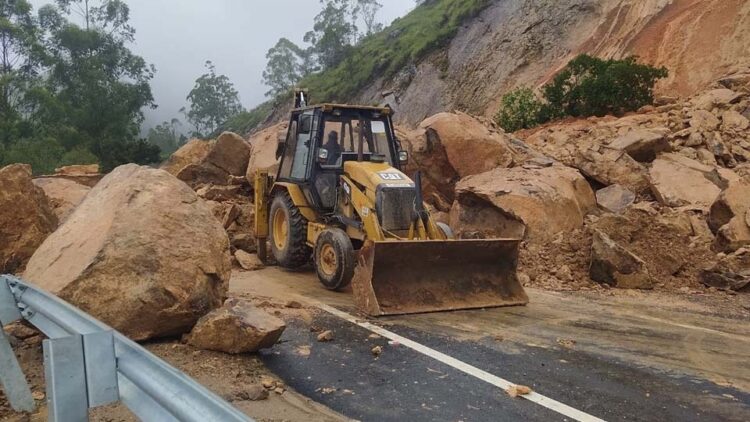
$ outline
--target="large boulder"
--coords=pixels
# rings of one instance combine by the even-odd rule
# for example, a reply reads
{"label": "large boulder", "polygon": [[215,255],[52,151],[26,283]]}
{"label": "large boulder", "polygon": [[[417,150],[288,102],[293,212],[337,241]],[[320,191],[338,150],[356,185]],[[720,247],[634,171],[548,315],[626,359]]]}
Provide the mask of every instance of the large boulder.
{"label": "large boulder", "polygon": [[32,171],[30,165],[14,164],[0,169],[0,240],[0,273],[13,273],[22,269],[37,248],[57,227],[58,221],[44,192],[32,183]]}
{"label": "large boulder", "polygon": [[639,162],[651,162],[655,160],[657,155],[663,152],[669,152],[671,147],[664,134],[670,131],[667,129],[658,130],[634,129],[627,133],[618,137],[612,141],[609,146],[615,149],[624,151],[634,159]]}
{"label": "large boulder", "polygon": [[72,181],[67,179],[57,178],[38,178],[33,181],[34,184],[42,189],[48,198],[59,221],[64,222],[77,206],[80,204],[91,189],[90,187]]}
{"label": "large boulder", "polygon": [[498,169],[463,179],[457,184],[456,191],[457,196],[451,211],[451,225],[462,237],[522,237],[526,235],[532,240],[543,241],[551,238],[558,233],[569,231],[582,227],[586,215],[597,207],[595,197],[589,184],[577,170],[559,165],[542,168],[529,168],[519,167],[508,169]]}
{"label": "large boulder", "polygon": [[251,145],[251,153],[247,167],[246,176],[247,180],[252,184],[254,183],[254,178],[257,170],[262,169],[268,170],[271,175],[277,172],[280,161],[276,156],[279,143],[284,141],[287,135],[288,123],[280,123],[258,132],[250,137],[249,141]]}
{"label": "large boulder", "polygon": [[444,147],[448,161],[460,178],[482,173],[501,167],[509,167],[514,161],[513,152],[509,144],[509,137],[501,132],[493,130],[476,119],[463,113],[446,113],[437,114],[428,118],[421,123],[420,127],[424,132],[426,142]]}
{"label": "large boulder", "polygon": [[175,176],[186,167],[191,164],[196,165],[201,163],[209,154],[215,143],[214,141],[207,141],[199,139],[192,139],[176,151],[170,157],[161,167],[164,170]]}
{"label": "large boulder", "polygon": [[223,170],[230,175],[235,176],[244,176],[246,172],[251,151],[251,146],[243,138],[236,134],[231,132],[223,132],[216,140],[215,144],[207,156],[205,161]]}
{"label": "large boulder", "polygon": [[633,192],[617,184],[596,191],[596,196],[597,202],[600,207],[606,211],[619,214],[623,212],[635,202],[636,196]]}
{"label": "large boulder", "polygon": [[750,244],[750,181],[745,179],[731,183],[729,187],[721,193],[711,207],[708,220],[709,226],[717,235],[714,244],[715,250],[725,252],[733,251]]}
{"label": "large boulder", "polygon": [[283,321],[255,307],[248,302],[234,299],[229,299],[222,307],[202,317],[187,338],[188,344],[201,349],[217,351],[231,354],[252,353],[265,348],[269,348],[276,344],[286,327]]}
{"label": "large boulder", "polygon": [[227,234],[208,206],[186,185],[164,171],[133,165],[126,165],[118,168],[104,178],[89,194],[63,225],[41,245],[31,259],[24,275],[28,280],[74,304],[135,340],[182,334],[190,330],[199,318],[222,304],[227,290],[231,267]]}
{"label": "large boulder", "polygon": [[649,173],[652,192],[662,204],[673,207],[678,207],[688,205],[695,205],[708,208],[714,202],[721,192],[721,185],[725,183],[716,169],[678,154],[664,154],[654,161]]}
{"label": "large boulder", "polygon": [[619,288],[632,289],[651,289],[654,285],[644,261],[640,258],[617,243],[601,231],[594,230],[592,245],[590,275],[592,280]]}

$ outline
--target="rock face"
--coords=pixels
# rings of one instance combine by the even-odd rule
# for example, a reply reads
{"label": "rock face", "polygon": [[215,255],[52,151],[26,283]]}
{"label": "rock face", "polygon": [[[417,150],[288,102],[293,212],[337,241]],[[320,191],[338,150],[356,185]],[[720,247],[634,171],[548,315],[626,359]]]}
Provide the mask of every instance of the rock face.
{"label": "rock face", "polygon": [[0,273],[13,273],[22,269],[37,248],[57,227],[58,221],[46,196],[42,190],[33,184],[31,167],[27,165],[15,164],[0,169],[0,240]]}
{"label": "rock face", "polygon": [[28,280],[76,305],[135,340],[182,334],[190,330],[198,319],[223,303],[231,271],[228,238],[223,228],[202,200],[186,185],[164,171],[133,165],[127,165],[118,168],[104,178],[89,194],[63,225],[41,245],[32,258],[24,275]]}
{"label": "rock face", "polygon": [[725,252],[733,251],[750,244],[750,181],[744,180],[730,184],[732,185],[721,193],[716,201],[711,207],[708,221],[710,229],[717,234],[714,246],[714,250]]}
{"label": "rock face", "polygon": [[619,214],[624,211],[635,202],[636,196],[634,193],[619,185],[615,184],[606,188],[598,190],[596,193],[597,204],[606,211]]}
{"label": "rock face", "polygon": [[252,186],[254,182],[255,173],[259,169],[268,169],[270,174],[276,174],[280,160],[276,159],[276,154],[279,143],[286,139],[288,127],[288,123],[280,123],[257,133],[250,138],[251,152],[245,176]]}
{"label": "rock face", "polygon": [[523,237],[525,233],[531,239],[541,241],[548,239],[560,232],[573,230],[582,226],[584,217],[596,207],[594,194],[586,180],[574,169],[558,165],[549,167],[536,169],[528,169],[521,167],[506,169],[498,169],[463,179],[456,187],[457,198],[451,211],[451,225],[460,237]]}
{"label": "rock face", "polygon": [[689,158],[674,154],[667,154],[654,161],[649,173],[651,182],[652,191],[656,198],[664,205],[675,207],[687,205],[694,205],[709,207],[716,199],[721,191],[719,174],[713,169]]}
{"label": "rock face", "polygon": [[592,280],[619,288],[634,289],[648,289],[653,288],[653,283],[643,260],[618,244],[601,231],[595,230],[593,236],[590,273]]}
{"label": "rock face", "polygon": [[272,347],[279,339],[285,328],[285,323],[279,319],[268,314],[245,301],[229,299],[222,307],[208,314],[200,319],[187,338],[189,344],[198,348],[233,354],[250,353]]}
{"label": "rock face", "polygon": [[64,222],[77,206],[80,204],[91,189],[90,187],[66,179],[58,178],[41,178],[34,179],[33,183],[42,189],[47,196],[59,221]]}

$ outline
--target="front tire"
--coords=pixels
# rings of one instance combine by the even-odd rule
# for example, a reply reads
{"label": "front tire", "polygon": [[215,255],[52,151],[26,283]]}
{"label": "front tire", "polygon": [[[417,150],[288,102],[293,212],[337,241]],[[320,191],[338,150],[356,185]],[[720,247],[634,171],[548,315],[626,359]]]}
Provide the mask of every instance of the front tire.
{"label": "front tire", "polygon": [[312,250],[306,243],[307,239],[307,228],[308,222],[297,207],[293,203],[288,193],[284,191],[278,193],[274,198],[271,205],[269,216],[270,239],[271,251],[278,264],[284,268],[295,269],[302,267],[309,262]]}
{"label": "front tire", "polygon": [[314,255],[316,270],[318,277],[321,282],[327,289],[335,291],[341,290],[350,284],[353,277],[356,262],[354,249],[351,241],[348,235],[342,229],[327,229],[320,234],[316,243]]}

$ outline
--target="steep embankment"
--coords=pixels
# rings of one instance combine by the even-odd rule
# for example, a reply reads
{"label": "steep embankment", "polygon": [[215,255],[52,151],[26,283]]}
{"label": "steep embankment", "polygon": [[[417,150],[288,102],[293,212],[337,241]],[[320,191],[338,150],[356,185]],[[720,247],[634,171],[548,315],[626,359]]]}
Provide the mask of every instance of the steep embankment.
{"label": "steep embankment", "polygon": [[[503,94],[517,85],[540,85],[577,54],[588,53],[612,59],[637,54],[646,63],[669,68],[671,76],[659,85],[658,94],[674,96],[688,96],[702,89],[722,75],[750,65],[750,2],[743,0],[561,0],[553,2],[542,0],[509,1],[495,0],[475,16],[469,17],[443,47],[433,51],[416,63],[409,63],[393,76],[374,78],[353,100],[364,103],[384,102],[384,93],[393,93],[385,100],[396,105],[400,123],[414,124],[437,112],[454,109],[485,116],[494,115]],[[412,12],[413,17],[426,13],[423,8],[437,7],[442,1],[427,5]]]}

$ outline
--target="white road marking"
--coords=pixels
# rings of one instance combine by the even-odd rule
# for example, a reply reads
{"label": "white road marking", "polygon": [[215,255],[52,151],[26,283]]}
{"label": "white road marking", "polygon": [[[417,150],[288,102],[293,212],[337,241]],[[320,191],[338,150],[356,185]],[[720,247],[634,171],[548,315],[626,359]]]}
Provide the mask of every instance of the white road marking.
{"label": "white road marking", "polygon": [[[383,328],[361,320],[345,312],[324,304],[316,304],[319,308],[331,314],[402,345],[488,383],[505,390],[517,384],[496,376],[445,354],[387,330]],[[599,418],[537,393],[533,392],[521,397],[574,420],[582,422],[605,422]]]}

